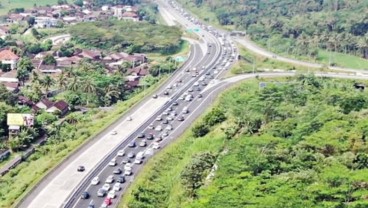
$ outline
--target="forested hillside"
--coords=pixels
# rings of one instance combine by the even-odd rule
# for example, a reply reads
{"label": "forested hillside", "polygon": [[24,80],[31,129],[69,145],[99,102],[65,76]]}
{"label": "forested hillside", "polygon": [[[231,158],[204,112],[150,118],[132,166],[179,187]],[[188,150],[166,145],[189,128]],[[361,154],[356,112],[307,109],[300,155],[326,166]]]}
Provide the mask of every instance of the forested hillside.
{"label": "forested hillside", "polygon": [[236,29],[245,30],[250,34],[253,39],[261,43],[265,46],[278,52],[300,55],[307,55],[311,57],[317,57],[318,48],[326,50],[352,54],[368,59],[368,1],[364,0],[236,0],[178,0],[184,4],[193,4],[199,7],[209,7],[210,10],[215,13],[218,20],[222,25],[234,25]]}
{"label": "forested hillside", "polygon": [[[359,208],[368,207],[368,146],[367,142],[368,130],[368,91],[355,89],[353,80],[337,80],[303,75],[296,78],[275,81],[265,80],[266,87],[259,88],[259,81],[245,83],[223,94],[216,107],[194,126],[191,134],[186,133],[181,140],[164,150],[148,164],[127,198],[124,206],[132,208],[165,207],[216,208],[300,208],[304,207],[333,208]],[[213,176],[208,177],[214,164],[217,168]]]}

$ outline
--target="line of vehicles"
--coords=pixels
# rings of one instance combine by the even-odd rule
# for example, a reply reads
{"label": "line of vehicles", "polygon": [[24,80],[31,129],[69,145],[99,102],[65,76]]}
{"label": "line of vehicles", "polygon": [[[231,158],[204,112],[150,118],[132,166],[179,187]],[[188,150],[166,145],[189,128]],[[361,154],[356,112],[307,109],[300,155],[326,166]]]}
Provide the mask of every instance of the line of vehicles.
{"label": "line of vehicles", "polygon": [[[184,76],[176,81],[174,85],[167,87],[161,95],[152,95],[153,100],[161,96],[170,96],[182,89],[188,82],[193,83],[180,96],[176,97],[166,109],[151,121],[144,130],[136,134],[135,138],[123,148],[117,151],[113,157],[102,170],[93,177],[89,184],[79,196],[80,200],[76,201],[73,207],[82,207],[95,208],[95,204],[101,204],[101,207],[110,207],[117,196],[118,198],[127,186],[127,181],[133,180],[134,174],[142,163],[156,151],[161,148],[161,143],[165,140],[172,139],[170,136],[175,129],[179,129],[185,119],[198,104],[191,102],[195,100],[201,101],[202,97],[202,91],[212,79],[223,70],[230,65],[233,60],[234,46],[226,38],[210,27],[203,25],[197,25],[211,33],[222,38],[224,45],[227,49],[222,51],[219,57],[213,57],[217,60],[215,64],[205,63],[200,66],[188,67]],[[215,50],[214,43],[208,43],[209,54]],[[110,134],[117,135],[114,131]],[[208,60],[214,60],[209,57]],[[93,199],[88,201],[84,199]]]}

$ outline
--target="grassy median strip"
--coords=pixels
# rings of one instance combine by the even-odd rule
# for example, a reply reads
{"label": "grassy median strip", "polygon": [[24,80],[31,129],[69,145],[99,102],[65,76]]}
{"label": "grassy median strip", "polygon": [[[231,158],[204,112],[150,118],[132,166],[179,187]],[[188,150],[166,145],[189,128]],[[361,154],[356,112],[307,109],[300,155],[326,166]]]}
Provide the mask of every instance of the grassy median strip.
{"label": "grassy median strip", "polygon": [[91,122],[85,122],[76,124],[75,128],[80,129],[74,134],[75,139],[62,141],[59,143],[47,144],[37,148],[37,151],[28,159],[0,179],[0,207],[2,208],[13,207],[20,202],[21,199],[37,184],[54,168],[86,142],[119,119],[122,115],[125,112],[159,87],[168,78],[165,76],[157,83],[144,91],[140,92],[128,100],[115,105],[113,109],[108,111],[100,110],[91,110],[90,114],[85,115],[87,116],[91,116]]}

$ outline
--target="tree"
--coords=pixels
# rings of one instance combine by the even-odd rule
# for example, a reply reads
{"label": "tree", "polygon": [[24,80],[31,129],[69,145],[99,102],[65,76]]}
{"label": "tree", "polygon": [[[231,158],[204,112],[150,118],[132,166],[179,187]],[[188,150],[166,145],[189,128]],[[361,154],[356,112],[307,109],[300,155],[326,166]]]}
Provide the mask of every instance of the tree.
{"label": "tree", "polygon": [[23,84],[24,86],[24,82],[29,78],[29,71],[25,69],[24,69],[21,68],[17,70],[17,77],[19,80],[22,86]]}
{"label": "tree", "polygon": [[74,3],[76,5],[82,7],[83,5],[83,0],[75,0]]}
{"label": "tree", "polygon": [[9,105],[15,105],[17,100],[17,99],[16,95],[12,93],[8,90],[7,89],[4,84],[0,83],[0,101],[3,102],[4,102]]}
{"label": "tree", "polygon": [[193,135],[195,137],[202,137],[206,135],[210,130],[207,124],[203,123],[198,123],[200,124],[196,124],[192,129]]}
{"label": "tree", "polygon": [[42,38],[41,34],[34,28],[33,29],[32,27],[31,32],[33,36],[34,37],[38,40]]}
{"label": "tree", "polygon": [[55,84],[55,80],[51,77],[48,75],[47,74],[44,78],[44,79],[41,80],[41,87],[42,85],[45,89],[46,91],[46,95],[48,92],[50,87],[51,87]]}
{"label": "tree", "polygon": [[44,64],[49,65],[56,65],[57,61],[56,63],[56,60],[53,55],[49,54],[48,54],[44,57],[43,62]]}
{"label": "tree", "polygon": [[92,95],[96,92],[96,88],[95,83],[88,79],[89,80],[84,80],[83,83],[82,89],[84,93],[87,93],[87,106],[89,103],[90,99],[91,95]]}
{"label": "tree", "polygon": [[63,89],[63,90],[67,89],[68,80],[66,76],[64,71],[63,71],[58,78],[58,85],[59,89]]}
{"label": "tree", "polygon": [[23,57],[18,64],[18,70],[20,69],[25,70],[29,72],[31,72],[34,68],[34,67],[31,61],[28,57]]}
{"label": "tree", "polygon": [[[35,22],[35,18],[33,17],[28,17],[27,20],[28,26],[31,27],[33,26]],[[33,35],[33,32],[32,33]]]}

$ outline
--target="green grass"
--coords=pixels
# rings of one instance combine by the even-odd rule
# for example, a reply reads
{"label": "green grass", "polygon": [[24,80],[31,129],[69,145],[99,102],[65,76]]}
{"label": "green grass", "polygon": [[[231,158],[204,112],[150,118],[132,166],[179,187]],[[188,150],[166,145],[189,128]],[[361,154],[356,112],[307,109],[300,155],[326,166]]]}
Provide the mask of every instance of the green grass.
{"label": "green grass", "polygon": [[165,61],[166,58],[170,56],[172,57],[181,56],[188,56],[188,54],[190,50],[190,43],[188,41],[184,40],[183,40],[180,46],[180,48],[178,52],[174,54],[169,55],[165,55],[158,53],[152,53],[146,54],[148,58],[154,61],[160,62]]}
{"label": "green grass", "polygon": [[367,69],[368,71],[368,60],[355,56],[347,54],[332,52],[331,53],[324,50],[319,50],[319,52],[317,60],[324,64],[328,65],[330,61],[338,66],[342,67],[358,69]]}
{"label": "green grass", "polygon": [[168,77],[164,77],[162,80],[146,90],[139,93],[127,101],[121,102],[114,106],[113,110],[108,113],[104,111],[99,111],[93,115],[92,122],[86,123],[82,126],[78,126],[79,131],[75,135],[76,140],[67,140],[55,145],[50,144],[39,147],[35,154],[4,176],[0,181],[0,208],[14,207],[45,175],[60,163],[68,156],[72,154],[79,147],[99,133],[102,130],[109,126],[118,119],[119,119],[121,115],[145,97],[147,96],[160,86]]}
{"label": "green grass", "polygon": [[22,8],[27,9],[32,8],[35,4],[38,6],[43,6],[49,4],[49,5],[53,5],[57,4],[57,0],[0,0],[1,5],[3,5],[0,8],[0,15],[6,15],[10,9],[17,8]]}

